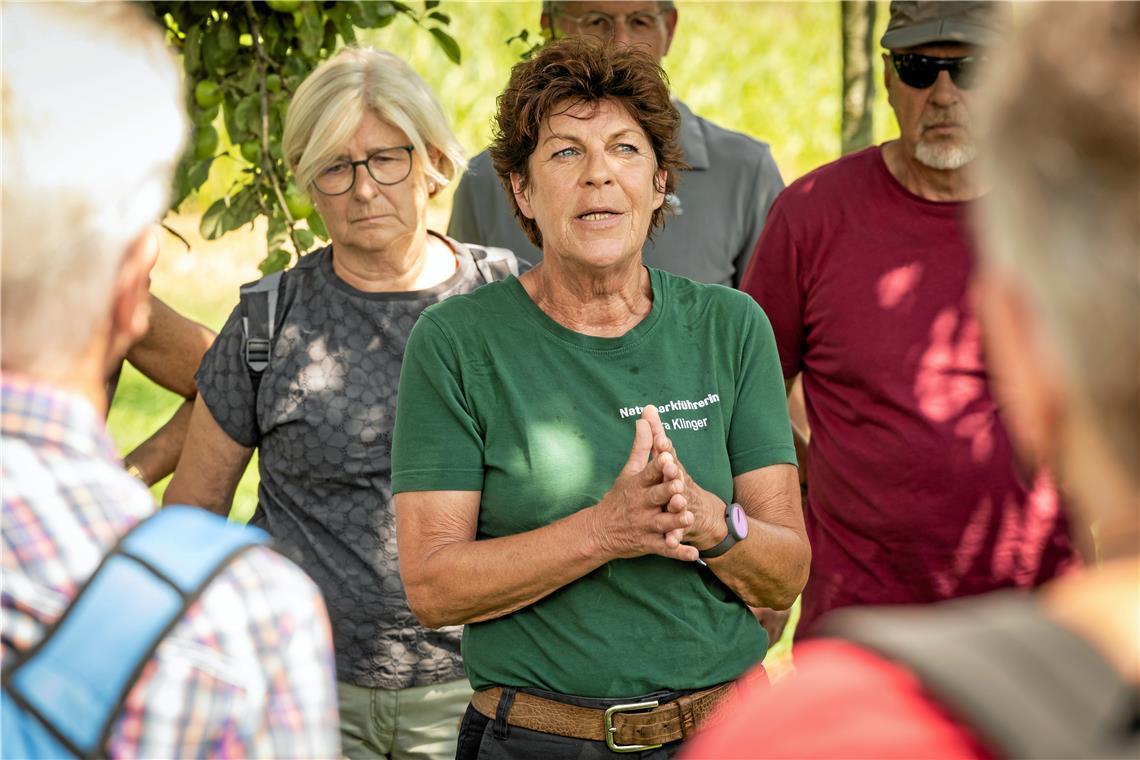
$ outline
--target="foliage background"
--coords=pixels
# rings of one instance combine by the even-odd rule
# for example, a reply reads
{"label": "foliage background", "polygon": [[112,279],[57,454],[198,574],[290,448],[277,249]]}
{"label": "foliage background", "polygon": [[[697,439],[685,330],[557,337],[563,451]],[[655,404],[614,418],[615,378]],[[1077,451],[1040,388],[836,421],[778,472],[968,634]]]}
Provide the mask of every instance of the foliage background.
{"label": "foliage background", "polygon": [[[839,155],[841,99],[840,17],[839,2],[697,2],[680,0],[677,36],[664,64],[675,93],[697,113],[725,127],[745,133],[769,143],[787,183]],[[389,50],[407,59],[437,93],[469,155],[479,152],[489,141],[496,96],[527,43],[507,41],[524,29],[539,35],[539,2],[443,2],[439,9],[451,16],[450,32],[461,44],[463,63],[454,66],[429,34],[402,17],[384,29],[360,33],[360,41]],[[153,276],[153,291],[179,311],[217,330],[236,303],[238,284],[258,278],[257,264],[266,256],[264,221],[211,242],[202,240],[197,231],[201,212],[233,183],[240,161],[215,161],[209,178],[197,196],[192,196],[166,222],[192,243],[189,251],[170,235]],[[112,436],[123,454],[138,444],[177,409],[179,398],[150,384],[128,365],[124,372],[110,417]],[[256,455],[235,496],[233,518],[248,519],[256,504]],[[875,133],[877,142],[895,136],[896,128],[880,86],[876,84]],[[451,205],[451,191],[439,194],[430,210],[433,228],[445,229]],[[887,23],[887,3],[878,3],[876,41]],[[166,484],[159,483],[154,490],[159,498]]]}

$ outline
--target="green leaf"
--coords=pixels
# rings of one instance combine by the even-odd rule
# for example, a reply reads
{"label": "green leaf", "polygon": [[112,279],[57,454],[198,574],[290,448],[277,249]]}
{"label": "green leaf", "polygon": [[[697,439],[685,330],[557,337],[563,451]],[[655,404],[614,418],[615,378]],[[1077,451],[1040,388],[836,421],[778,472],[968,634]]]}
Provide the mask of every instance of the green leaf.
{"label": "green leaf", "polygon": [[279,209],[269,219],[267,230],[267,247],[270,249],[279,248],[287,242],[288,238],[288,234],[286,224],[284,220],[279,214]]}
{"label": "green leaf", "polygon": [[442,29],[433,27],[428,30],[436,40],[440,47],[451,62],[457,65],[461,63],[461,52],[458,43]]}
{"label": "green leaf", "polygon": [[259,268],[262,273],[266,275],[282,270],[289,264],[291,257],[287,251],[278,248],[271,253],[259,264]]}
{"label": "green leaf", "polygon": [[425,0],[424,5],[425,11],[429,11],[439,6],[440,4],[439,0]]}
{"label": "green leaf", "polygon": [[236,109],[241,103],[233,97],[228,94],[223,103],[223,120],[229,139],[232,144],[237,145],[253,137],[253,134],[244,128],[236,117]]}
{"label": "green leaf", "polygon": [[184,159],[177,166],[173,180],[170,209],[177,209],[190,192],[188,177],[187,161]]}
{"label": "green leaf", "polygon": [[450,16],[444,13],[437,11],[433,11],[428,14],[427,18],[433,19],[445,25],[449,25],[451,20]]}
{"label": "green leaf", "polygon": [[351,0],[350,2],[339,4],[346,8],[355,25],[364,28],[372,28],[378,22],[379,18],[377,3],[369,2],[360,2],[360,0]]}
{"label": "green leaf", "polygon": [[239,45],[239,36],[234,24],[233,19],[220,22],[217,26],[218,32],[217,42],[224,55],[230,56],[238,51]]}
{"label": "green leaf", "polygon": [[294,232],[297,242],[301,249],[298,253],[302,254],[307,252],[313,247],[315,240],[315,236],[313,232],[304,228],[296,228]]}
{"label": "green leaf", "polygon": [[397,0],[390,0],[386,3],[397,11],[414,16],[416,15],[412,8],[404,3]]}
{"label": "green leaf", "polygon": [[184,69],[188,75],[193,75],[201,66],[201,29],[196,25],[187,30],[182,50]]}
{"label": "green leaf", "polygon": [[316,5],[308,3],[302,6],[301,15],[301,25],[299,29],[299,35],[302,53],[308,58],[313,59],[319,54],[324,36],[324,21]]}
{"label": "green leaf", "polygon": [[187,180],[192,191],[198,190],[208,177],[214,158],[212,158],[197,162],[189,168],[187,175]]}
{"label": "green leaf", "polygon": [[220,198],[213,203],[203,215],[200,224],[199,230],[202,237],[208,240],[214,240],[219,238],[226,232],[223,221],[223,216],[227,210],[227,203],[225,198]]}
{"label": "green leaf", "polygon": [[259,95],[253,94],[243,97],[239,102],[234,113],[234,119],[238,127],[246,132],[256,135],[260,134],[261,119]]}
{"label": "green leaf", "polygon": [[255,93],[259,92],[260,73],[256,64],[252,62],[240,74],[234,77],[234,80],[240,90],[245,93]]}
{"label": "green leaf", "polygon": [[257,189],[255,185],[246,185],[231,199],[229,206],[222,216],[223,232],[226,232],[237,229],[245,224],[253,221],[260,212],[257,200]]}
{"label": "green leaf", "polygon": [[328,18],[332,21],[341,37],[347,45],[355,41],[355,32],[350,15],[350,10],[344,3],[339,3],[327,11]]}
{"label": "green leaf", "polygon": [[306,220],[309,228],[317,237],[325,241],[329,240],[329,234],[325,225],[319,214],[314,211]]}

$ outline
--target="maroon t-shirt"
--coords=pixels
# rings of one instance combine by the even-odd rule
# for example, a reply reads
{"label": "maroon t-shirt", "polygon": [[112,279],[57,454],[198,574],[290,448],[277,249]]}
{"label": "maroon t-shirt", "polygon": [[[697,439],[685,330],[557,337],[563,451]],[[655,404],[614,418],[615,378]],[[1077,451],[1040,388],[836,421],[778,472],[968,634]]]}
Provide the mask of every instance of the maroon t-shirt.
{"label": "maroon t-shirt", "polygon": [[969,204],[927,201],[909,192],[891,176],[876,146],[821,167],[788,187],[774,204],[741,286],[762,305],[774,329],[785,378],[802,372],[811,440],[808,458],[809,497],[804,513],[814,556],[798,631],[805,632],[828,609],[854,604],[922,603],[1009,587],[1034,587],[1077,563],[1056,494],[1046,477],[1029,484],[1018,466],[988,387],[978,324],[970,308],[968,285],[974,254],[965,219]]}

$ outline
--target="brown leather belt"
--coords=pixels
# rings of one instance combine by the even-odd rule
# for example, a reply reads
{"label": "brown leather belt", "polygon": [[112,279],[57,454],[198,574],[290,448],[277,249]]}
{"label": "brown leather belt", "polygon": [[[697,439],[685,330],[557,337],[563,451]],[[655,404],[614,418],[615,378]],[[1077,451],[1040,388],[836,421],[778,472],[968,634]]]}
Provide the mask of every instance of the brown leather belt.
{"label": "brown leather belt", "polygon": [[[509,725],[545,733],[593,741],[605,741],[612,750],[619,752],[649,749],[690,736],[707,720],[717,706],[735,693],[735,683],[729,682],[709,689],[692,693],[660,705],[655,701],[614,705],[608,709],[581,707],[521,692],[516,693],[506,718]],[[474,692],[471,705],[486,718],[495,719],[502,692],[500,686]]]}

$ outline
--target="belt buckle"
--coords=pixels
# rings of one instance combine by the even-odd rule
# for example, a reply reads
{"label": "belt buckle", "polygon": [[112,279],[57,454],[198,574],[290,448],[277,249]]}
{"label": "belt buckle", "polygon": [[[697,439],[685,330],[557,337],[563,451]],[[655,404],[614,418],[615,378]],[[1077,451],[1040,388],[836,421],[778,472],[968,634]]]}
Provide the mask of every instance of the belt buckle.
{"label": "belt buckle", "polygon": [[604,718],[605,732],[605,741],[609,749],[614,752],[623,753],[655,749],[661,747],[661,744],[653,745],[632,744],[628,745],[617,744],[614,740],[617,729],[613,724],[613,716],[618,713],[631,712],[653,709],[659,706],[659,701],[648,701],[644,702],[616,705],[605,710]]}

